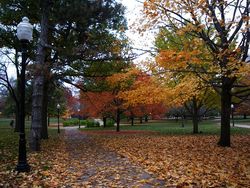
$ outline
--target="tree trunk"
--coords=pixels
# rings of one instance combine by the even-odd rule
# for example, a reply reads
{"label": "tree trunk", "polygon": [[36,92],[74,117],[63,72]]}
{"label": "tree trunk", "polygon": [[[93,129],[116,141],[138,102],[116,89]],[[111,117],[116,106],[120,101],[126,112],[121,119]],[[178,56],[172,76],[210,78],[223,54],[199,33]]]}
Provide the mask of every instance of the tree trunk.
{"label": "tree trunk", "polygon": [[198,110],[197,101],[195,97],[194,96],[192,101],[193,103],[193,111],[192,115],[193,125],[193,134],[197,134],[198,132],[198,119],[199,121],[198,116]]}
{"label": "tree trunk", "polygon": [[178,122],[179,118],[180,117],[176,115],[175,118],[176,122]]}
{"label": "tree trunk", "polygon": [[43,95],[43,91],[42,87],[43,83],[43,77],[41,76],[37,77],[36,77],[33,84],[33,92],[32,99],[33,97],[32,104],[32,118],[31,122],[30,141],[30,147],[31,151],[40,151],[40,147],[41,131],[43,119],[42,116],[43,108],[42,110]]}
{"label": "tree trunk", "polygon": [[144,123],[143,122],[143,118],[141,116],[140,118],[140,124]]}
{"label": "tree trunk", "polygon": [[41,131],[43,120],[43,96],[44,78],[44,74],[43,67],[45,63],[45,55],[46,57],[45,45],[47,44],[48,28],[48,24],[49,4],[49,0],[43,0],[45,1],[41,1],[42,5],[41,29],[40,38],[40,42],[38,43],[38,47],[36,59],[36,71],[34,77],[33,85],[32,106],[32,118],[30,136],[30,149],[33,151],[40,151],[40,147]]}
{"label": "tree trunk", "polygon": [[116,127],[116,131],[119,132],[120,130],[120,110],[118,107],[117,112],[116,117],[117,115],[116,120],[117,126]]}
{"label": "tree trunk", "polygon": [[245,113],[243,118],[246,119],[247,119],[247,115]]}
{"label": "tree trunk", "polygon": [[41,135],[41,139],[48,139],[48,132],[47,117],[48,101],[48,86],[49,84],[47,80],[44,84],[43,97],[42,113],[42,124]]}
{"label": "tree trunk", "polygon": [[231,104],[231,88],[230,79],[224,77],[222,80],[221,100],[221,132],[220,139],[218,144],[221,146],[226,147],[230,147],[230,122]]}
{"label": "tree trunk", "polygon": [[105,117],[103,117],[103,126],[105,129],[107,122],[107,118]]}
{"label": "tree trunk", "polygon": [[134,126],[134,116],[131,116],[131,126]]}
{"label": "tree trunk", "polygon": [[181,119],[182,119],[181,126],[184,127],[185,126],[184,123],[184,116],[182,114]]}
{"label": "tree trunk", "polygon": [[20,128],[20,124],[19,117],[20,117],[18,108],[20,107],[16,107],[15,121],[15,127],[14,132],[19,132]]}
{"label": "tree trunk", "polygon": [[51,115],[47,114],[47,122],[48,128],[50,125],[50,116]]}

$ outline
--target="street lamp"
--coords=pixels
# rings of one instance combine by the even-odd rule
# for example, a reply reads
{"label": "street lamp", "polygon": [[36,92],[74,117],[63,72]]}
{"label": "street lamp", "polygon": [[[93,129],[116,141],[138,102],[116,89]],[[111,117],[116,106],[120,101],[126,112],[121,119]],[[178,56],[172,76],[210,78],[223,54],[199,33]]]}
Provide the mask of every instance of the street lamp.
{"label": "street lamp", "polygon": [[58,133],[60,133],[59,123],[60,111],[60,106],[61,108],[60,104],[57,104],[57,108],[58,122]]}
{"label": "street lamp", "polygon": [[78,109],[78,117],[79,123],[78,121],[79,125],[79,130],[80,128],[80,109]]}
{"label": "street lamp", "polygon": [[25,128],[25,77],[26,66],[27,54],[27,47],[28,43],[32,40],[33,28],[33,26],[29,23],[29,19],[27,17],[23,17],[21,22],[17,25],[17,37],[21,43],[22,47],[22,56],[21,69],[19,90],[20,95],[20,99],[19,114],[20,127],[19,134],[19,150],[18,163],[15,169],[19,172],[27,172],[31,169],[27,162],[26,149]]}
{"label": "street lamp", "polygon": [[231,104],[231,108],[232,118],[232,125],[234,128],[234,104]]}

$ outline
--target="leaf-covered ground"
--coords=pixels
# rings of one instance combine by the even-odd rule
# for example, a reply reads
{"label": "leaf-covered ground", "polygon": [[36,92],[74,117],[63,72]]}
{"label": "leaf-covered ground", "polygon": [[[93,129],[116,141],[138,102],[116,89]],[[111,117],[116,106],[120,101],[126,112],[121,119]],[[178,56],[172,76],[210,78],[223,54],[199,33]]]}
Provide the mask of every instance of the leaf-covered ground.
{"label": "leaf-covered ground", "polygon": [[28,160],[31,167],[31,172],[18,174],[13,170],[17,161],[7,157],[9,153],[5,150],[1,151],[5,154],[1,159],[0,168],[0,187],[141,187],[145,188],[150,187],[240,187],[249,187],[250,183],[250,135],[232,137],[232,148],[223,148],[216,145],[218,138],[217,136],[185,136],[181,135],[177,136],[164,136],[156,134],[141,132],[122,132],[118,134],[107,132],[104,134],[98,134],[90,131],[86,132],[81,132],[75,129],[66,129],[65,133],[43,142],[42,147],[42,151],[38,153],[28,153]]}
{"label": "leaf-covered ground", "polygon": [[12,168],[16,166],[16,161],[9,161],[6,163],[1,163],[0,178],[0,187],[165,187],[165,181],[159,179],[154,175],[147,172],[139,165],[133,163],[126,158],[108,149],[103,148],[101,144],[95,141],[87,135],[82,133],[75,129],[66,129],[64,136],[55,138],[44,142],[42,148],[44,149],[39,153],[28,154],[29,158],[28,161],[32,168],[30,172],[17,174]]}
{"label": "leaf-covered ground", "polygon": [[167,186],[180,187],[250,187],[250,136],[232,136],[232,147],[228,148],[220,147],[216,145],[218,138],[217,136],[181,136],[139,135],[116,136],[112,135],[104,137],[102,136],[94,136],[97,143],[101,143],[106,147],[117,152],[121,155],[128,158],[138,164],[141,165],[150,172],[156,175],[167,182]]}

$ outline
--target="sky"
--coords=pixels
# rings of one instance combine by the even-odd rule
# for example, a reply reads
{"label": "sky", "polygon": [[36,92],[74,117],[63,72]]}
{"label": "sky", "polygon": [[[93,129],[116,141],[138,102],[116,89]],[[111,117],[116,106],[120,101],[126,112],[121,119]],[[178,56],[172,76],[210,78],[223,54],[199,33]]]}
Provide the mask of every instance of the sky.
{"label": "sky", "polygon": [[[142,17],[141,12],[143,8],[143,4],[142,2],[138,2],[138,0],[117,0],[120,2],[126,7],[125,16],[128,22],[128,30],[126,31],[126,35],[127,35],[131,42],[132,47],[135,48],[145,50],[149,50],[153,43],[153,37],[154,35],[150,33],[144,33],[144,35],[140,34],[139,33],[133,25],[138,24],[138,20]],[[143,55],[139,56],[135,61],[138,63],[148,57],[147,53]],[[135,50],[133,51],[138,54],[143,54],[144,52],[145,51]]]}

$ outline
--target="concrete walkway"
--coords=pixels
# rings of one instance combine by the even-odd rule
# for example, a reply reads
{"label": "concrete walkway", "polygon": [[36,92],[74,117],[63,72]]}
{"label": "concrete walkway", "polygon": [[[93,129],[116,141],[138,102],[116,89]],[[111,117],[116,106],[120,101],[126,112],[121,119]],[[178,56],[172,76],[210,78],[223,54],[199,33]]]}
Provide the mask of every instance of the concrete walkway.
{"label": "concrete walkway", "polygon": [[[233,125],[236,127],[245,128],[250,128],[250,125],[238,124]],[[232,125],[231,124],[231,126],[232,126]]]}

